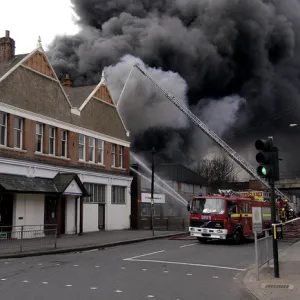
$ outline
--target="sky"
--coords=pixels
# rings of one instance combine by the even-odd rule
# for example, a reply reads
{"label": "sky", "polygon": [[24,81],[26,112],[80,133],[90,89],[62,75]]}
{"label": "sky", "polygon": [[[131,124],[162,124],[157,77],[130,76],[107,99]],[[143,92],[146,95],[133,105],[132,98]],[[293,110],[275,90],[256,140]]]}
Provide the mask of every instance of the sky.
{"label": "sky", "polygon": [[16,43],[16,54],[29,53],[37,47],[38,36],[41,37],[43,48],[47,51],[47,45],[50,44],[56,35],[65,34],[74,34],[78,31],[78,27],[75,25],[76,15],[72,10],[70,0],[53,0],[49,1],[41,0],[16,0],[12,1],[4,0],[0,0],[0,9],[1,13],[0,24],[0,37],[5,36],[5,30],[10,30],[10,37],[14,39]]}

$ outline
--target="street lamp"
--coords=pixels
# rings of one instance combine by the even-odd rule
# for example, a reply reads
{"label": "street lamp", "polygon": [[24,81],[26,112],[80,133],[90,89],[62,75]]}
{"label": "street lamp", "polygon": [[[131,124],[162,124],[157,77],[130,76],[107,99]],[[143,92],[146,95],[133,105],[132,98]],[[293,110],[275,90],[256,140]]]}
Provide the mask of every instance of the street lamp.
{"label": "street lamp", "polygon": [[152,151],[152,170],[151,187],[151,227],[154,237],[154,159],[155,149],[153,146]]}

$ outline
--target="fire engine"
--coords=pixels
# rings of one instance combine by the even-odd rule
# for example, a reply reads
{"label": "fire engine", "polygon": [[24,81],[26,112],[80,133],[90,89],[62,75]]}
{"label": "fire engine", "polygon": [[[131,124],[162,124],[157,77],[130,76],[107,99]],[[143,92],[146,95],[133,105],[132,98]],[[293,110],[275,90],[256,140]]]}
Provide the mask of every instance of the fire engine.
{"label": "fire engine", "polygon": [[253,238],[254,234],[252,220],[252,207],[262,207],[262,217],[263,229],[271,228],[271,206],[270,202],[259,200],[249,193],[241,192],[225,191],[219,190],[220,194],[203,196],[201,195],[193,197],[192,203],[187,205],[190,212],[190,224],[189,231],[191,236],[195,237],[201,242],[205,242],[214,239],[224,240],[229,239],[233,239],[236,244],[242,243],[242,239]]}

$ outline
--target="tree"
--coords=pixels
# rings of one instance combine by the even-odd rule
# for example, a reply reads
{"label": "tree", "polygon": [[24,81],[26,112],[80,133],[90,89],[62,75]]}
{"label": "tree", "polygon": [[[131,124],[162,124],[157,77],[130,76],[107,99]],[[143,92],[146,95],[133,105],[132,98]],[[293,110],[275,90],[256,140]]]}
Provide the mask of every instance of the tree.
{"label": "tree", "polygon": [[197,173],[204,177],[208,182],[210,186],[214,186],[223,183],[233,182],[236,181],[239,172],[234,162],[230,159],[224,154],[218,154],[209,159],[203,160],[199,162],[197,169]]}

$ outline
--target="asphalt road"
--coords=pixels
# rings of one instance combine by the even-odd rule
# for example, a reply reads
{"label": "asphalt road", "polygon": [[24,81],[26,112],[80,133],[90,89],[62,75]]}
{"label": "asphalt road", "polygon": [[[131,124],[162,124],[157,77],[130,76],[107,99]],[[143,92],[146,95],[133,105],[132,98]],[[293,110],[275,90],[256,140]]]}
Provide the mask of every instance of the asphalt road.
{"label": "asphalt road", "polygon": [[1,299],[9,300],[16,299],[29,300],[94,299],[113,300],[117,299],[128,300],[158,299],[163,300],[211,300],[219,299],[226,300],[255,300],[246,290],[241,282],[247,267],[254,262],[254,243],[249,243],[237,246],[228,243],[200,244],[196,241],[172,240],[164,239],[88,252],[7,260],[0,260],[0,291]]}

